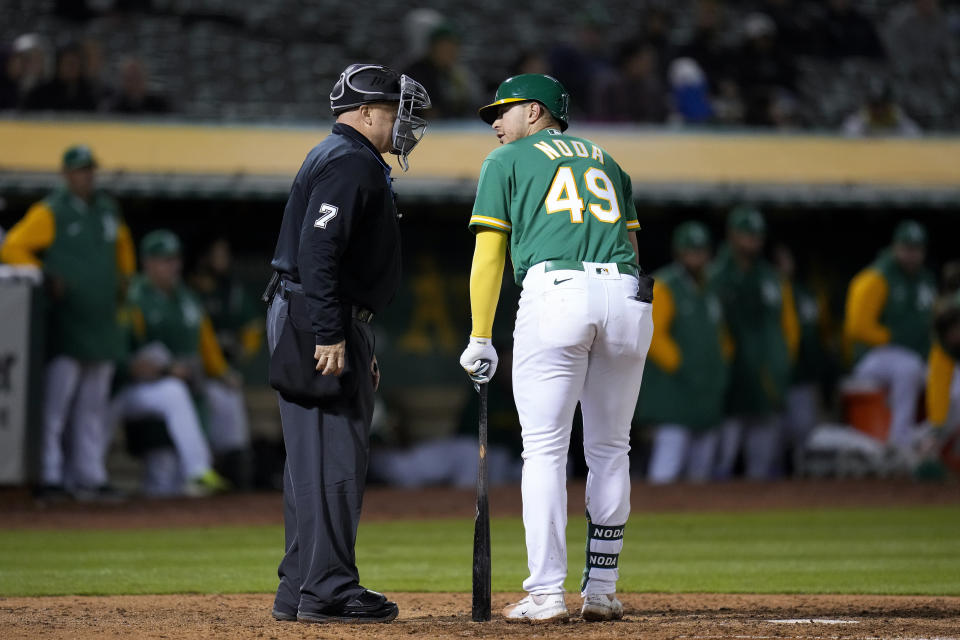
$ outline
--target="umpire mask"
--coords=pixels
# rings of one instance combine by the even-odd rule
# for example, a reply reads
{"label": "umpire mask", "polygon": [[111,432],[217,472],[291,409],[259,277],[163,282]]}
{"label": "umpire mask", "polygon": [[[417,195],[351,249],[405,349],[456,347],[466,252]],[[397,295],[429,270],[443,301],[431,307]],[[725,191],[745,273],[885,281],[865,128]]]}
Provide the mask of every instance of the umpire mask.
{"label": "umpire mask", "polygon": [[398,111],[393,130],[391,152],[399,157],[400,164],[405,172],[408,168],[407,157],[423,136],[427,124],[424,118],[414,115],[414,111],[430,108],[431,101],[424,87],[406,75],[402,75],[386,66],[371,64],[352,64],[343,71],[330,94],[331,108],[335,116],[364,104],[378,102],[399,102]]}

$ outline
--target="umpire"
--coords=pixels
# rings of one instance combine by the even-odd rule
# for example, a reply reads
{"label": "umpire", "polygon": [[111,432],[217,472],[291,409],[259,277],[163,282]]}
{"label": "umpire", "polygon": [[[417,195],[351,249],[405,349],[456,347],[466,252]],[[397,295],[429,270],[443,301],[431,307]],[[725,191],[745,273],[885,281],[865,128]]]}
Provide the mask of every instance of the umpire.
{"label": "umpire", "polygon": [[272,264],[275,274],[264,298],[271,301],[267,322],[271,385],[278,390],[284,442],[287,454],[284,478],[285,553],[278,570],[280,581],[271,615],[278,620],[308,622],[388,622],[398,615],[398,606],[377,592],[361,587],[355,560],[355,544],[367,469],[373,398],[379,379],[370,320],[388,304],[398,288],[400,276],[400,236],[390,168],[381,155],[391,152],[406,171],[408,154],[422,137],[427,122],[413,113],[431,106],[423,86],[383,65],[352,64],[344,70],[329,96],[336,121],[330,135],[310,151],[295,179],[286,206]]}

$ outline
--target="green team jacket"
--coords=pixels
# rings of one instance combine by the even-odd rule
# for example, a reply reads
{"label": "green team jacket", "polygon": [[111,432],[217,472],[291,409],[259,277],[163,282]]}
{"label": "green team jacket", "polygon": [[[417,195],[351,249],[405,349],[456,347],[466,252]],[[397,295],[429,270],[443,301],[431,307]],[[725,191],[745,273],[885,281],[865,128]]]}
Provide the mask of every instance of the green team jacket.
{"label": "green team jacket", "polygon": [[[902,346],[912,350],[925,360],[929,353],[931,345],[932,309],[936,294],[935,278],[926,268],[912,276],[901,269],[894,259],[890,250],[884,250],[870,267],[880,273],[887,285],[886,301],[880,316],[880,324],[890,329],[890,344]],[[854,345],[854,356],[857,361],[871,346],[860,343]]]}
{"label": "green team jacket", "polygon": [[178,285],[169,296],[153,286],[145,276],[137,274],[131,282],[128,294],[128,303],[137,310],[142,319],[142,326],[136,327],[134,345],[136,347],[155,342],[159,342],[166,346],[175,358],[200,358],[201,326],[205,318],[205,312],[197,297],[183,284]]}
{"label": "green team jacket", "polygon": [[659,293],[664,289],[668,290],[673,307],[672,319],[668,329],[656,325],[654,341],[658,339],[657,332],[666,330],[679,349],[681,362],[675,371],[669,372],[659,366],[655,360],[648,357],[641,386],[636,415],[637,421],[654,424],[678,424],[697,431],[703,431],[719,425],[724,416],[724,402],[728,379],[728,366],[723,353],[723,313],[719,299],[710,286],[700,286],[680,264],[673,263],[656,272],[657,292],[654,297],[654,305],[665,303],[668,299]]}
{"label": "green team jacket", "polygon": [[783,289],[780,277],[766,261],[760,259],[745,271],[738,267],[729,248],[724,245],[719,252],[710,272],[710,283],[719,296],[735,348],[726,405],[728,413],[732,415],[761,415],[780,410],[783,405],[785,393],[790,380],[791,366],[788,344],[782,327]]}
{"label": "green team jacket", "polygon": [[117,323],[119,288],[116,244],[121,220],[116,202],[104,193],[97,192],[86,209],[66,188],[60,188],[43,200],[52,212],[56,231],[53,242],[44,252],[43,263],[45,271],[61,279],[64,285],[64,296],[51,302],[49,307],[47,351],[51,355],[67,355],[82,361],[114,360],[122,354],[122,335]]}

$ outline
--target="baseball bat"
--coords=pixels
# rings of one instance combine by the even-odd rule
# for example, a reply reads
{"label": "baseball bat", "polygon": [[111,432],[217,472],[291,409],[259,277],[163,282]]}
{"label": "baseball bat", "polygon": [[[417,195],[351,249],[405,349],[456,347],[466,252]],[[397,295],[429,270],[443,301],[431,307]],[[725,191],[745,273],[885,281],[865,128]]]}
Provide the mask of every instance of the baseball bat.
{"label": "baseball bat", "polygon": [[491,620],[491,565],[489,508],[486,455],[488,430],[487,411],[488,383],[480,384],[478,389],[480,401],[479,418],[479,457],[477,487],[477,509],[475,523],[473,557],[473,576],[472,621],[483,622]]}

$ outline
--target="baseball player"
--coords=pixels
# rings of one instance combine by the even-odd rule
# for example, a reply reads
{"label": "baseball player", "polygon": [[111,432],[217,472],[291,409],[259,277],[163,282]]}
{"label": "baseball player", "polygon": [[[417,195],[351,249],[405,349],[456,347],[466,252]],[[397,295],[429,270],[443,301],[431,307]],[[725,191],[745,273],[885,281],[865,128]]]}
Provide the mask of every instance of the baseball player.
{"label": "baseball player", "polygon": [[630,423],[653,330],[651,317],[652,283],[637,265],[637,245],[633,232],[639,228],[629,178],[605,149],[586,139],[567,136],[569,96],[557,79],[541,74],[521,74],[501,83],[492,103],[480,109],[480,117],[492,126],[501,145],[483,161],[470,227],[477,235],[470,280],[472,332],[459,362],[476,383],[487,383],[497,370],[498,358],[490,340],[508,244],[512,257],[515,281],[523,287],[514,332],[513,385],[523,440],[522,497],[530,575],[522,585],[529,595],[503,610],[507,620],[551,620],[568,618],[562,587],[566,576],[566,464],[573,416],[578,401],[583,413],[585,458],[589,469],[586,494],[588,534],[587,560],[581,590],[584,619],[608,620],[622,617],[622,606],[616,597],[617,564],[630,507],[629,448]]}
{"label": "baseball player", "polygon": [[723,426],[715,476],[723,480],[730,477],[742,445],[746,477],[757,480],[769,479],[779,473],[784,402],[799,334],[791,287],[762,256],[766,233],[766,223],[761,213],[752,207],[742,206],[731,211],[727,223],[727,244],[721,248],[710,270],[710,285],[719,296],[734,345],[734,352],[725,407],[731,417]]}
{"label": "baseball player", "polygon": [[115,360],[121,356],[122,338],[117,322],[118,304],[126,279],[135,271],[135,255],[130,233],[113,198],[95,188],[96,161],[88,146],[78,145],[68,148],[61,159],[65,185],[31,207],[7,235],[0,251],[0,260],[7,263],[33,265],[44,268],[49,314],[44,398],[41,479],[37,495],[42,498],[64,497],[67,490],[79,497],[112,497],[116,492],[109,487],[105,459],[111,435],[107,413]]}
{"label": "baseball player", "polygon": [[848,355],[854,363],[852,377],[880,382],[888,388],[888,403],[891,409],[891,422],[888,443],[903,452],[911,447],[916,425],[916,409],[926,372],[924,359],[930,348],[930,331],[936,291],[933,275],[924,267],[926,236],[924,228],[915,221],[908,220],[900,223],[895,230],[891,247],[881,253],[875,262],[857,274],[851,283],[847,294],[844,333]]}
{"label": "baseball player", "polygon": [[691,221],[680,225],[674,231],[672,243],[675,261],[655,273],[653,321],[655,327],[649,354],[651,366],[647,368],[637,407],[637,417],[642,422],[656,425],[647,478],[651,484],[671,483],[683,478],[692,482],[705,482],[711,478],[724,414],[724,397],[728,380],[728,362],[732,348],[725,326],[719,298],[706,281],[711,247],[710,233],[702,223]]}
{"label": "baseball player", "polygon": [[[129,367],[130,383],[115,397],[113,410],[119,416],[129,418],[155,416],[163,418],[175,449],[154,449],[146,455],[145,490],[150,495],[202,495],[226,490],[229,484],[211,468],[211,455],[246,449],[249,439],[247,423],[238,378],[228,367],[215,336],[212,325],[199,300],[181,281],[181,245],[178,237],[168,230],[160,229],[146,234],[140,242],[143,273],[132,280],[128,296],[132,341],[135,351]],[[206,440],[194,402],[202,403],[209,417]]]}

